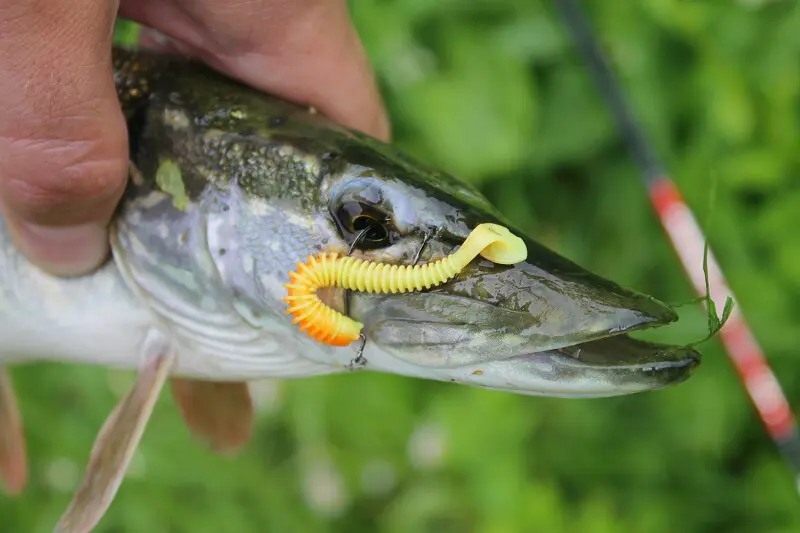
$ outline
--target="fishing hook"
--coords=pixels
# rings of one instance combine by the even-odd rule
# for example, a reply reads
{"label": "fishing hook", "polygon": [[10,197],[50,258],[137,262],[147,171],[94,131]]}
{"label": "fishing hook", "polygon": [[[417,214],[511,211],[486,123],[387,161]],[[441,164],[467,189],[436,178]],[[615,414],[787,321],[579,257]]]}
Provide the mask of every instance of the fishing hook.
{"label": "fishing hook", "polygon": [[365,349],[366,343],[366,337],[362,332],[359,335],[360,345],[356,357],[351,360],[347,368],[350,370],[354,370],[362,368],[366,366],[367,361],[363,354]]}
{"label": "fishing hook", "polygon": [[[353,370],[362,368],[366,365],[367,361],[363,355],[366,343],[366,337],[362,332],[359,336],[360,341],[360,345],[355,358],[352,359],[348,365],[348,369]],[[378,224],[371,224],[359,232],[350,247],[346,256],[350,256],[355,249],[357,245],[369,231],[373,229]],[[344,316],[350,316],[350,299],[351,289],[345,289],[344,296]]]}
{"label": "fishing hook", "polygon": [[[349,363],[348,367],[351,371],[366,366],[367,360],[363,355],[366,344],[366,337],[362,332],[359,336],[360,344],[356,357]],[[423,235],[423,239],[421,244],[415,255],[412,265],[417,264],[426,245],[435,232],[430,230]],[[372,229],[373,225],[371,225],[360,232],[349,249],[348,256],[352,253],[356,245],[361,239],[365,233]],[[346,288],[345,293],[345,302],[344,304],[345,314],[349,316],[349,298],[351,290]]]}
{"label": "fishing hook", "polygon": [[429,230],[424,233],[422,242],[414,258],[412,265],[416,265],[417,264],[426,245],[435,232],[435,230]]}
{"label": "fishing hook", "polygon": [[[366,365],[367,361],[363,355],[366,344],[366,337],[363,333],[359,334],[360,344],[356,357],[352,359],[348,366],[349,370],[354,370],[358,368],[362,368]],[[434,231],[428,231],[424,234],[422,242],[414,257],[413,265],[417,264],[427,243],[433,235]],[[349,249],[347,255],[350,256],[359,242],[363,239],[364,235],[372,229],[375,225],[373,224],[362,230],[354,240]],[[345,289],[344,300],[344,314],[349,316],[349,307],[351,289]]]}

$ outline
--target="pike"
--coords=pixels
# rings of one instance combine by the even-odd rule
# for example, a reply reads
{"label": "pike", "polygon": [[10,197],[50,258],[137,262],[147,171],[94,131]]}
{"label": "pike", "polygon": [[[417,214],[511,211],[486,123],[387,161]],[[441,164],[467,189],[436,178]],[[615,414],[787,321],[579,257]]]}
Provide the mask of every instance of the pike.
{"label": "pike", "polygon": [[[59,533],[91,532],[110,506],[165,383],[169,383],[181,413],[194,435],[221,453],[234,453],[246,443],[252,431],[253,409],[247,382],[270,377],[290,379],[353,371],[374,371],[529,395],[589,398],[629,394],[672,386],[687,380],[701,361],[695,349],[638,341],[627,334],[675,322],[677,314],[660,301],[595,275],[542,246],[515,228],[475,189],[452,176],[432,169],[374,138],[344,128],[310,109],[258,92],[188,59],[114,48],[115,81],[130,137],[130,180],[110,229],[112,257],[96,272],[77,278],[55,278],[33,267],[13,246],[9,228],[0,221],[0,365],[53,361],[137,370],[135,385],[109,415],[94,444],[83,480],[55,530]],[[447,279],[420,290],[371,292],[354,287],[326,286],[317,291],[324,305],[360,327],[360,341],[337,347],[306,335],[287,312],[287,285],[298,264],[322,253],[349,256],[371,265],[426,265],[457,252],[476,226],[504,226],[527,250],[523,260],[501,265],[478,255]],[[23,490],[28,472],[19,412],[7,373],[0,375],[0,477],[11,494]]]}

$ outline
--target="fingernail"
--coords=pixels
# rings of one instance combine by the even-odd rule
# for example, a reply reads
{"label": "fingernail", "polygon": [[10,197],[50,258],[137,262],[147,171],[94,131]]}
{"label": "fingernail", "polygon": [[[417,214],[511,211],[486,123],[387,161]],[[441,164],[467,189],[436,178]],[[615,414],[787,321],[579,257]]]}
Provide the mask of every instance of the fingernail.
{"label": "fingernail", "polygon": [[388,117],[385,113],[381,113],[377,118],[377,122],[375,128],[376,131],[379,132],[379,138],[385,142],[391,142],[392,136],[392,129],[391,124]]}
{"label": "fingernail", "polygon": [[89,273],[103,263],[108,254],[109,246],[106,228],[97,224],[87,224],[68,227],[42,226],[21,222],[14,222],[8,225],[12,228],[12,237],[20,250],[30,261],[51,274],[62,276],[75,276]]}
{"label": "fingernail", "polygon": [[148,27],[141,27],[139,34],[139,46],[156,51],[169,52],[174,52],[175,50],[173,42],[170,38],[158,31]]}

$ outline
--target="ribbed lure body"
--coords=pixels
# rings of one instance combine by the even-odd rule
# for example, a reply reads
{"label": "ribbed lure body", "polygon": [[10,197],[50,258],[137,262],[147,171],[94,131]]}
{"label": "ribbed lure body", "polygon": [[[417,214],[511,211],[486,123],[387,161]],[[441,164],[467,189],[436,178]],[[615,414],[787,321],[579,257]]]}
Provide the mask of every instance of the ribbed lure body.
{"label": "ribbed lure body", "polygon": [[359,338],[363,324],[344,315],[324,304],[315,293],[322,287],[335,287],[371,293],[391,293],[420,291],[444,283],[456,275],[478,255],[500,264],[512,264],[525,260],[527,256],[527,250],[523,241],[509,232],[507,228],[494,224],[481,224],[473,230],[458,250],[451,255],[423,265],[399,265],[379,263],[351,257],[340,257],[334,253],[322,253],[315,257],[309,255],[307,263],[297,263],[297,271],[290,273],[290,283],[285,285],[289,295],[283,299],[289,304],[288,313],[294,316],[293,324],[300,324],[300,330],[319,342],[336,346],[345,346]]}

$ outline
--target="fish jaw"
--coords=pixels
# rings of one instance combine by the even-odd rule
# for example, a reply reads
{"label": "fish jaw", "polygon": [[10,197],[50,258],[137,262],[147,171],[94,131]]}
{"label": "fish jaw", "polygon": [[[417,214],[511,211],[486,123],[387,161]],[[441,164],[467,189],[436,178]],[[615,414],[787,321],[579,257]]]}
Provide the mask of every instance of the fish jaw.
{"label": "fish jaw", "polygon": [[[369,304],[370,300],[379,300],[373,295],[351,294],[351,306],[355,314],[364,319],[367,341],[362,364],[365,369],[462,384],[526,395],[572,398],[588,398],[624,395],[665,388],[683,383],[694,373],[702,358],[694,349],[639,341],[621,332],[656,325],[633,313],[619,313],[616,318],[627,317],[628,321],[610,328],[600,327],[609,324],[607,316],[586,314],[584,328],[570,329],[568,339],[548,336],[548,322],[534,321],[530,314],[516,313],[470,300],[457,305],[450,302],[450,322],[440,313],[448,298],[437,293],[419,293],[402,299],[380,300],[382,304]],[[480,312],[469,314],[476,303],[482,304]],[[436,311],[436,316],[425,316],[425,308]],[[413,313],[403,307],[413,301]],[[559,319],[551,325],[558,330]]]}
{"label": "fish jaw", "polygon": [[363,322],[368,344],[376,344],[374,361],[368,357],[367,367],[523,394],[579,398],[623,395],[680,384],[691,376],[700,361],[700,354],[693,349],[641,342],[629,337],[628,333],[666,325],[678,319],[673,310],[657,300],[594,275],[527,239],[528,259],[511,266],[494,264],[478,257],[450,281],[422,292],[398,294],[351,293],[349,300],[352,316]]}
{"label": "fish jaw", "polygon": [[668,388],[684,382],[689,379],[701,362],[700,354],[692,349],[642,342],[623,335],[576,345],[569,348],[524,354],[479,363],[438,367],[415,364],[399,358],[378,346],[371,346],[367,343],[361,368],[366,370],[464,385],[522,395],[580,399],[620,396]]}

